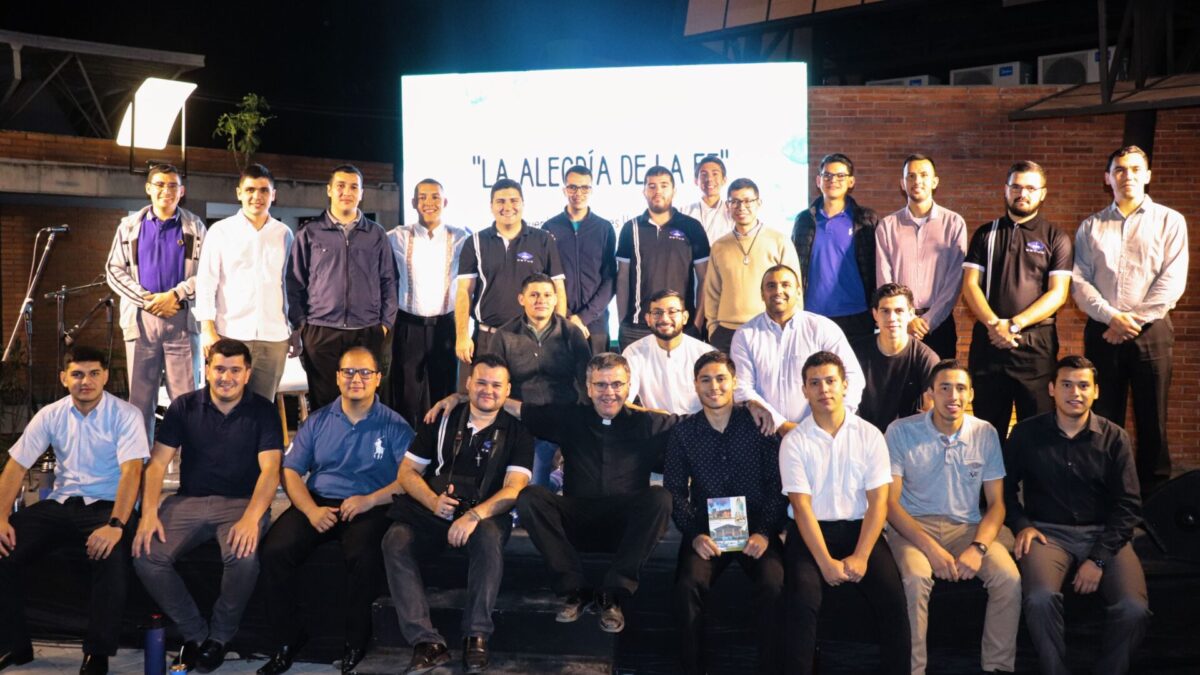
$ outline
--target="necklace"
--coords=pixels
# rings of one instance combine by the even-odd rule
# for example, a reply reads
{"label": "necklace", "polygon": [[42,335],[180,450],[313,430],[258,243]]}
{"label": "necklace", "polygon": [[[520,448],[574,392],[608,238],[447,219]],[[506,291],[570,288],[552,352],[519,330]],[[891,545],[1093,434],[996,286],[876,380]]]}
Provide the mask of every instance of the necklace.
{"label": "necklace", "polygon": [[743,264],[749,266],[751,261],[750,254],[754,246],[761,231],[761,222],[755,228],[754,236],[748,248],[743,248],[741,242],[741,238],[749,235],[741,235],[734,231],[735,237],[735,242],[743,254]]}

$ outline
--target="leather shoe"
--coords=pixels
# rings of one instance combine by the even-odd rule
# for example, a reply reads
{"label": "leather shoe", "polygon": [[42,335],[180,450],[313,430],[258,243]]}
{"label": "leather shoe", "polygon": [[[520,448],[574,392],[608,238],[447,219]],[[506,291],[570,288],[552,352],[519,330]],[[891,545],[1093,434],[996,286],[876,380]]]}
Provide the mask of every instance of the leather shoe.
{"label": "leather shoe", "polygon": [[206,639],[200,647],[195,666],[196,671],[200,673],[209,673],[217,669],[223,664],[227,651],[227,647],[223,644],[211,639]]}
{"label": "leather shoe", "polygon": [[364,657],[366,652],[365,648],[356,648],[346,643],[344,646],[342,660],[341,658],[340,672],[344,674],[353,673],[355,668]]}
{"label": "leather shoe", "polygon": [[188,671],[194,670],[200,649],[200,645],[192,641],[186,641],[182,647],[181,651],[172,659],[172,665],[184,665]]}
{"label": "leather shoe", "polygon": [[586,589],[580,589],[568,593],[563,600],[562,604],[556,615],[556,621],[560,623],[570,623],[576,621],[591,604],[593,599],[591,591]]}
{"label": "leather shoe", "polygon": [[26,664],[32,661],[34,656],[31,642],[26,641],[24,644],[8,649],[0,654],[0,670],[13,666],[18,666]]}
{"label": "leather shoe", "polygon": [[303,646],[304,641],[300,640],[294,645],[283,645],[273,654],[266,664],[256,671],[256,675],[279,675],[289,670],[293,664],[297,654]]}
{"label": "leather shoe", "polygon": [[597,594],[596,605],[600,613],[599,623],[601,630],[611,633],[618,633],[622,631],[625,625],[625,619],[617,597],[612,592],[602,592]]}
{"label": "leather shoe", "polygon": [[80,669],[80,675],[105,675],[109,672],[108,665],[108,655],[103,655],[85,654]]}
{"label": "leather shoe", "polygon": [[483,673],[488,667],[489,663],[487,642],[483,637],[475,636],[468,636],[464,638],[463,657],[462,655],[464,673]]}
{"label": "leather shoe", "polygon": [[428,643],[419,643],[414,647],[411,661],[405,673],[410,674],[425,673],[443,664],[447,663],[450,659],[450,654],[445,644]]}

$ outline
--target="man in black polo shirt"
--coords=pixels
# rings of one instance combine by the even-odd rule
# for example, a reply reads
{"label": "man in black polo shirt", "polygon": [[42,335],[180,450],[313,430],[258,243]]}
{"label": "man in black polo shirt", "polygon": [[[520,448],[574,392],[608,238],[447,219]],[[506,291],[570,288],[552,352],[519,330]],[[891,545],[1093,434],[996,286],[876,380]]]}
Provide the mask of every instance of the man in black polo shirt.
{"label": "man in black polo shirt", "polygon": [[[177,626],[186,643],[180,660],[191,669],[207,674],[220,666],[256,583],[259,570],[257,546],[269,523],[271,503],[278,486],[283,442],[278,416],[272,403],[246,390],[252,367],[250,350],[244,343],[224,337],[211,345],[206,364],[207,387],[178,397],[166,411],[145,475],[142,514],[133,545],[134,567],[150,595]],[[220,546],[224,566],[220,595],[213,606],[211,621],[207,623],[174,567],[177,558],[214,537]],[[169,463],[182,448],[179,492],[160,501],[163,479]]]}
{"label": "man in black polo shirt", "polygon": [[992,424],[1004,444],[1014,404],[1018,421],[1053,409],[1046,385],[1052,380],[1059,346],[1054,315],[1067,299],[1073,266],[1072,239],[1050,224],[1038,212],[1047,192],[1045,170],[1033,161],[1019,161],[1009,168],[1006,187],[1007,214],[975,230],[963,266],[962,296],[977,319],[969,352],[969,366],[975,387],[974,415]]}
{"label": "man in black polo shirt", "polygon": [[1014,550],[1022,577],[1024,615],[1039,658],[1041,673],[1067,675],[1061,586],[1073,568],[1072,586],[1077,594],[1089,594],[1100,590],[1107,607],[1107,622],[1097,661],[1097,672],[1123,673],[1129,670],[1130,658],[1144,635],[1150,616],[1144,571],[1130,541],[1141,518],[1140,492],[1130,440],[1125,430],[1091,410],[1096,398],[1103,393],[1096,384],[1096,367],[1082,356],[1068,356],[1059,361],[1048,389],[1054,400],[1055,412],[1038,415],[1015,425],[1006,450],[1006,522],[1016,535]]}
{"label": "man in black polo shirt", "polygon": [[[554,280],[558,299],[557,314],[566,315],[566,295],[563,283],[564,276],[557,247],[552,236],[547,232],[527,225],[523,219],[523,193],[519,183],[510,179],[500,179],[491,188],[491,208],[495,220],[491,226],[474,234],[465,242],[460,259],[455,306],[456,354],[462,363],[470,365],[475,354],[490,353],[493,336],[499,327],[522,315],[517,299],[523,279],[534,273],[546,274]],[[471,318],[475,320],[475,332],[473,338],[468,329]]]}
{"label": "man in black polo shirt", "polygon": [[405,493],[396,497],[388,516],[395,520],[382,541],[391,594],[405,640],[415,647],[408,672],[423,672],[449,660],[445,639],[432,625],[417,558],[430,558],[449,546],[466,549],[470,562],[467,581],[467,601],[462,620],[464,672],[480,672],[488,666],[487,642],[494,628],[491,616],[503,574],[503,549],[512,529],[511,511],[518,494],[529,482],[534,440],[517,419],[502,409],[510,392],[509,371],[503,359],[491,353],[475,358],[467,384],[468,404],[458,404],[440,419],[440,424],[425,425],[406,454],[397,478]]}
{"label": "man in black polo shirt", "polygon": [[913,295],[909,287],[887,282],[872,294],[871,312],[879,331],[878,335],[861,336],[851,341],[851,346],[863,371],[865,383],[862,399],[856,414],[884,432],[893,420],[920,412],[923,408],[923,395],[929,387],[929,379],[939,360],[936,353],[922,341],[911,337],[908,332],[909,322],[915,317]]}
{"label": "man in black polo shirt", "polygon": [[697,302],[698,284],[704,281],[710,249],[707,236],[700,222],[681,213],[671,205],[674,194],[674,179],[667,167],[655,166],[646,171],[643,191],[648,207],[642,215],[623,224],[619,235],[616,254],[618,266],[616,295],[621,322],[619,330],[619,348],[621,352],[633,342],[651,333],[644,320],[648,305],[648,299],[658,291],[670,289],[682,292],[685,302],[685,309],[694,320],[687,328],[688,334],[700,338],[699,328],[705,324],[701,303]]}
{"label": "man in black polo shirt", "polygon": [[609,350],[608,306],[614,294],[617,266],[614,254],[616,234],[612,223],[598,216],[589,208],[588,203],[593,186],[591,170],[581,164],[568,169],[563,190],[568,202],[564,211],[547,220],[541,227],[555,238],[565,275],[567,318],[582,330],[589,343],[592,353],[601,353]]}

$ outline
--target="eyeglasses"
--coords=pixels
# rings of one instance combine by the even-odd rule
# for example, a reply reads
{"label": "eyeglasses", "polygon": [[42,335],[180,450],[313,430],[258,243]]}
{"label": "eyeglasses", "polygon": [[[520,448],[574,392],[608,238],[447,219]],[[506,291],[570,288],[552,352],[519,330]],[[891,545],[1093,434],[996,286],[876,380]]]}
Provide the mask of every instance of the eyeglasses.
{"label": "eyeglasses", "polygon": [[672,308],[674,309],[664,310],[658,309],[649,311],[649,315],[654,318],[662,318],[663,316],[667,316],[671,318],[675,318],[682,314],[684,310]]}
{"label": "eyeglasses", "polygon": [[367,368],[340,368],[337,372],[343,377],[348,380],[353,380],[356,376],[360,376],[365,380],[380,372],[381,371],[374,370]]}
{"label": "eyeglasses", "polygon": [[594,382],[590,384],[599,391],[605,391],[609,390],[614,391],[619,391],[626,387],[628,383],[617,380],[619,381],[605,382]]}
{"label": "eyeglasses", "polygon": [[1007,184],[1008,191],[1016,194],[1035,193],[1046,188],[1043,186],[1039,187],[1031,186],[1025,186],[1017,184]]}
{"label": "eyeglasses", "polygon": [[736,209],[743,206],[750,207],[760,202],[758,197],[753,199],[728,199],[727,202],[731,208]]}
{"label": "eyeglasses", "polygon": [[592,192],[592,186],[588,185],[566,185],[564,188],[567,192],[572,193],[580,192],[585,194]]}
{"label": "eyeglasses", "polygon": [[158,191],[175,192],[179,190],[181,186],[179,183],[167,183],[159,181],[150,183],[148,184]]}
{"label": "eyeglasses", "polygon": [[844,182],[852,175],[847,173],[833,173],[823,172],[819,174],[821,179],[827,182],[837,182],[839,183]]}

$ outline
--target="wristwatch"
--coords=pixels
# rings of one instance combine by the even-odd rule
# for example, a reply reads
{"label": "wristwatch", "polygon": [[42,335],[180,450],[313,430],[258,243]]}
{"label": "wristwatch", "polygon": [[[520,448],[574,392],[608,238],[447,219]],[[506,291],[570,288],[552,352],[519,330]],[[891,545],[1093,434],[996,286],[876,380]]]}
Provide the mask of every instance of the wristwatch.
{"label": "wristwatch", "polygon": [[1094,557],[1088,559],[1098,568],[1103,571],[1106,565],[1106,561],[1102,559]]}
{"label": "wristwatch", "polygon": [[1014,319],[1010,319],[1009,324],[1009,330],[1011,334],[1019,334],[1022,330],[1021,324]]}
{"label": "wristwatch", "polygon": [[972,541],[971,545],[979,551],[983,556],[988,552],[989,546],[979,541]]}
{"label": "wristwatch", "polygon": [[126,524],[116,517],[111,517],[107,524],[108,526],[123,529]]}

